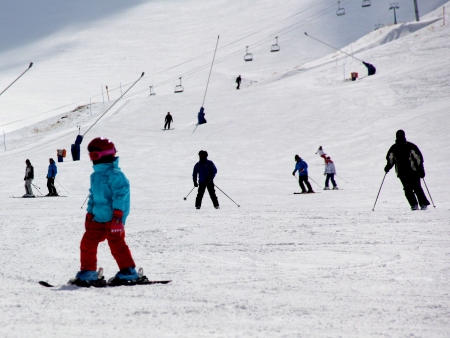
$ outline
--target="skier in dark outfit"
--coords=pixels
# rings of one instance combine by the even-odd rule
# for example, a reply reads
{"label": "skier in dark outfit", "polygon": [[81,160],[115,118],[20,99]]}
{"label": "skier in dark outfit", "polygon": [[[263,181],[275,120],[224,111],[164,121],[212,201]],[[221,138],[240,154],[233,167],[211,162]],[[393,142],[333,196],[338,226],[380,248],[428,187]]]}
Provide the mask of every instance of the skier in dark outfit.
{"label": "skier in dark outfit", "polygon": [[240,75],[236,78],[237,88],[235,89],[239,90],[240,89],[240,85],[242,80],[241,81],[241,77]]}
{"label": "skier in dark outfit", "polygon": [[366,67],[368,70],[368,76],[374,75],[376,72],[376,68],[372,64],[364,62],[362,62]]}
{"label": "skier in dark outfit", "polygon": [[207,123],[207,122],[204,116],[205,116],[204,109],[205,108],[201,107],[199,112],[198,115],[198,122],[199,126],[201,124]]}
{"label": "skier in dark outfit", "polygon": [[34,179],[34,168],[31,164],[30,160],[28,158],[25,163],[26,163],[26,169],[24,178],[25,184],[25,188],[26,194],[22,196],[25,197],[35,197],[33,193],[32,187],[31,187],[33,179]]}
{"label": "skier in dark outfit", "polygon": [[[292,174],[295,176],[296,171],[299,171],[299,184],[302,191],[302,193],[314,193],[314,192],[308,180],[308,169],[307,171],[308,166],[306,162],[302,160],[299,156],[300,155],[295,155],[295,159],[296,163],[295,169]],[[307,185],[308,191],[306,191],[304,184],[304,183]]]}
{"label": "skier in dark outfit", "polygon": [[[199,162],[196,163],[193,170],[193,178],[194,186],[198,188],[198,192],[197,197],[195,203],[196,209],[200,209],[205,189],[208,189],[209,194],[215,208],[219,210],[219,203],[215,191],[214,186],[215,186],[213,181],[217,173],[217,169],[213,162],[207,159],[208,154],[205,150],[201,150],[198,155],[199,155]],[[198,184],[197,181],[197,174],[198,176]]]}
{"label": "skier in dark outfit", "polygon": [[396,139],[395,144],[391,146],[386,156],[387,164],[384,169],[387,174],[394,165],[398,177],[401,181],[404,188],[405,195],[410,205],[412,210],[418,210],[418,206],[419,204],[422,210],[426,210],[428,205],[430,205],[421,186],[420,179],[425,177],[425,172],[423,164],[423,157],[418,147],[414,144],[406,140],[405,133],[402,129],[396,132]]}
{"label": "skier in dark outfit", "polygon": [[167,129],[170,129],[170,125],[173,120],[172,116],[171,116],[170,112],[168,112],[165,118],[165,123],[164,128],[165,130],[167,126]]}

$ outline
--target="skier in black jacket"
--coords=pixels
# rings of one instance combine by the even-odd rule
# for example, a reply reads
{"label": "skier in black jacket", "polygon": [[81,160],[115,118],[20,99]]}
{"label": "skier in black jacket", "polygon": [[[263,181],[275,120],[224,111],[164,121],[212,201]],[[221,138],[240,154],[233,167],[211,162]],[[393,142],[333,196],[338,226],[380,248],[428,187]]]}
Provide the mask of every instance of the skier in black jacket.
{"label": "skier in black jacket", "polygon": [[376,72],[376,68],[372,64],[364,62],[362,62],[366,67],[368,70],[368,76],[374,75]]}
{"label": "skier in black jacket", "polygon": [[172,116],[171,116],[170,112],[168,112],[165,118],[165,123],[164,128],[165,130],[167,126],[167,129],[170,129],[170,125],[173,120]]}
{"label": "skier in black jacket", "polygon": [[423,157],[418,147],[414,144],[406,140],[405,133],[402,129],[396,132],[396,139],[395,144],[391,146],[386,156],[387,164],[384,169],[387,174],[395,164],[396,173],[404,188],[405,195],[410,205],[412,210],[418,210],[420,204],[421,210],[426,210],[428,205],[430,205],[421,186],[420,179],[425,177],[425,172],[423,164]]}
{"label": "skier in black jacket", "polygon": [[33,179],[34,179],[34,168],[31,164],[30,160],[28,159],[24,162],[26,163],[26,167],[24,179],[25,183],[25,195],[22,196],[25,197],[35,197],[33,193],[32,187],[31,187]]}
{"label": "skier in black jacket", "polygon": [[[195,187],[198,187],[198,192],[197,197],[195,202],[196,210],[201,208],[202,199],[206,189],[208,189],[209,194],[215,208],[219,210],[219,203],[214,188],[215,186],[213,181],[217,173],[217,169],[213,162],[207,159],[208,155],[207,151],[201,150],[198,155],[199,155],[199,161],[195,164],[193,172],[193,182]],[[198,178],[198,184],[197,181],[197,176]]]}

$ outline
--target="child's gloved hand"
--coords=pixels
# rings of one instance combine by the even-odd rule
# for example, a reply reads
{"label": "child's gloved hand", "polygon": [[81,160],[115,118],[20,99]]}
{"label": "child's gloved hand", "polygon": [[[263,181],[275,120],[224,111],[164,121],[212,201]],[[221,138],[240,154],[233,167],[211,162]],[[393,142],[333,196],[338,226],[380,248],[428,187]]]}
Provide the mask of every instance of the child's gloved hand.
{"label": "child's gloved hand", "polygon": [[123,212],[123,211],[116,209],[113,212],[113,218],[111,222],[111,232],[113,235],[117,235],[120,236],[123,234],[124,230],[124,226],[122,222]]}
{"label": "child's gloved hand", "polygon": [[85,224],[85,229],[87,230],[91,223],[94,217],[94,215],[90,213],[86,213]]}

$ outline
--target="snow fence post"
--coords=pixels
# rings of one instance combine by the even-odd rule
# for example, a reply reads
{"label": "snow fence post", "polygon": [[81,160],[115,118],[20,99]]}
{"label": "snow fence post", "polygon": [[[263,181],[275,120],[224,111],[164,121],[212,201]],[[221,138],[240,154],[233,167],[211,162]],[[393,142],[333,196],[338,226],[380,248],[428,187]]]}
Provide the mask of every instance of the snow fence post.
{"label": "snow fence post", "polygon": [[103,88],[101,85],[102,92],[103,102],[103,106],[104,104],[104,93]]}
{"label": "snow fence post", "polygon": [[92,118],[92,106],[91,97],[90,100],[90,115]]}
{"label": "snow fence post", "polygon": [[4,141],[4,147],[6,153],[6,138],[4,130],[3,129]]}

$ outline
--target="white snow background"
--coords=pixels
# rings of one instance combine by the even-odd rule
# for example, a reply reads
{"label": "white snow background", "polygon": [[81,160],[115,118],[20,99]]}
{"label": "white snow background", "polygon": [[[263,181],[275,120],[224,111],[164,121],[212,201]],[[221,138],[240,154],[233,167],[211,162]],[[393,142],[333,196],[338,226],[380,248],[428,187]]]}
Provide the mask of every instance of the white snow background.
{"label": "white snow background", "polygon": [[[373,31],[375,24],[394,21],[387,1],[372,1],[372,7],[361,8],[361,0],[340,1],[347,15],[336,17],[337,4],[331,1],[157,1],[28,1],[0,1],[0,90],[4,89],[34,61],[33,67],[0,98],[0,130],[5,132],[6,145],[0,142],[0,188],[1,210],[0,337],[94,337],[98,336],[207,337],[450,337],[449,267],[450,257],[450,204],[446,185],[449,178],[450,25],[442,26],[443,1],[418,1],[422,20],[416,24],[411,1],[399,1],[398,24]],[[86,149],[88,142],[99,135],[112,139],[117,147],[121,167],[131,182],[131,212],[126,225],[127,241],[138,264],[150,279],[172,279],[172,284],[164,285],[87,289],[64,285],[79,270],[79,243],[83,233],[85,209],[80,209],[88,194],[91,166]],[[412,213],[393,170],[386,177],[375,210],[371,211],[384,175],[385,156],[399,129],[404,129],[408,140],[419,146],[425,158],[426,181],[436,207]],[[221,209],[215,210],[206,193],[201,211],[194,208],[195,191],[183,200],[192,188],[192,171],[199,149],[206,149],[219,170],[215,182],[240,208],[217,189]],[[68,198],[12,199],[24,194],[23,177],[27,157],[35,167],[35,194],[45,193],[48,157],[56,158],[58,148],[68,149],[68,157],[58,165],[57,189]],[[145,72],[143,79],[88,132],[82,145],[81,161],[73,162],[69,155],[80,125],[82,134],[120,95],[119,83],[124,91]],[[321,194],[293,195],[300,188],[292,176],[295,153],[303,157],[309,165],[313,188]],[[340,191],[324,191],[323,160],[314,154],[321,144],[336,163]],[[369,77],[363,64],[305,36],[305,32],[377,66],[377,75]],[[195,128],[218,35],[219,45],[204,106],[208,123]],[[100,243],[98,259],[108,278],[118,271],[107,244]],[[164,117],[169,110],[174,118],[173,131],[163,131]],[[181,75],[185,91],[179,95],[172,92]],[[245,45],[254,54],[254,61],[244,63]],[[240,74],[243,78],[242,90],[236,91],[234,80]],[[278,34],[281,51],[269,53]],[[52,290],[38,285],[40,279],[57,285]],[[359,73],[359,81],[345,81],[353,70]],[[156,96],[148,97],[150,84],[155,86]],[[101,96],[108,84],[110,100]],[[92,116],[87,105],[92,96]]]}

